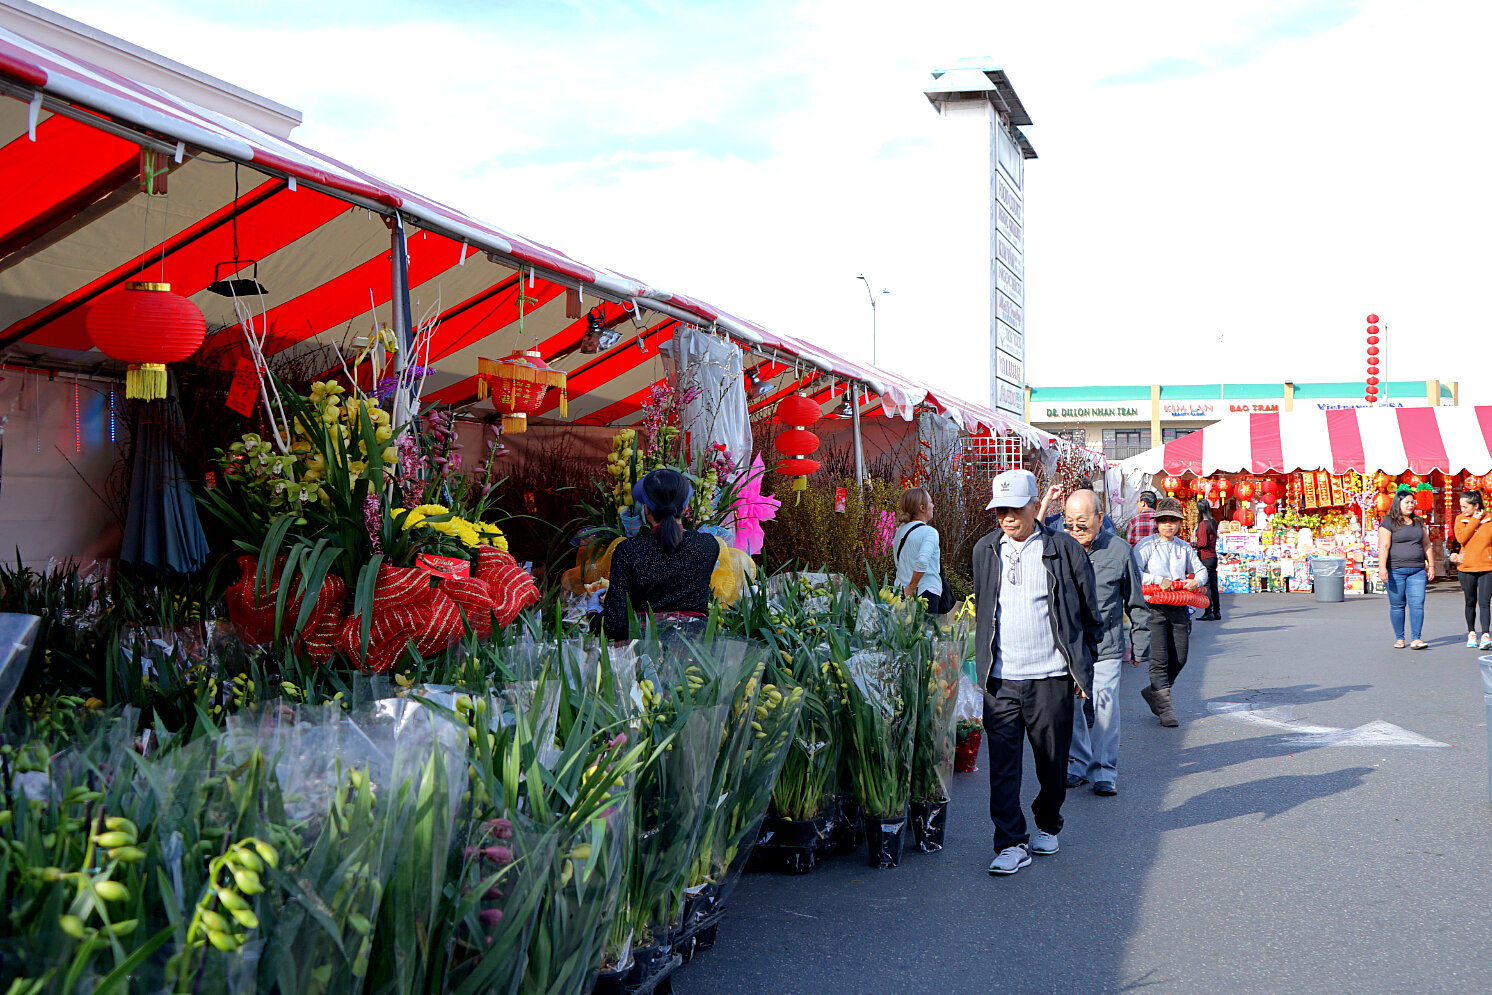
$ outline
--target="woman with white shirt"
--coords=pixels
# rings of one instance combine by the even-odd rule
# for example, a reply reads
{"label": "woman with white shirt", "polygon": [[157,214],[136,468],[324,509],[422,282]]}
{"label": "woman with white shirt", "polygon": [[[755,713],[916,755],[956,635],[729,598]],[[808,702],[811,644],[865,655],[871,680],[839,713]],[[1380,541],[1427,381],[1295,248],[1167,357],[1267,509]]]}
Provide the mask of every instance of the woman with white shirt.
{"label": "woman with white shirt", "polygon": [[930,524],[935,509],[930,494],[924,487],[914,487],[906,490],[901,497],[899,518],[903,521],[893,536],[896,573],[895,588],[909,598],[922,597],[930,613],[935,613],[942,590],[939,534]]}

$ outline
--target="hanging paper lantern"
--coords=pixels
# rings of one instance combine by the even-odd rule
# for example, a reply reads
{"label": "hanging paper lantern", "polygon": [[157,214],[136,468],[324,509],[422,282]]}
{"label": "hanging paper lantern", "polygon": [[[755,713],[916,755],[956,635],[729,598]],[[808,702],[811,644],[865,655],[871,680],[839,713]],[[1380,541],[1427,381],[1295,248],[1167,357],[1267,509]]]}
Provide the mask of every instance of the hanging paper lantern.
{"label": "hanging paper lantern", "polygon": [[1433,489],[1430,484],[1421,484],[1415,489],[1414,493],[1416,504],[1421,511],[1426,513],[1430,512],[1433,507],[1434,498]]}
{"label": "hanging paper lantern", "polygon": [[1194,496],[1205,496],[1208,490],[1210,482],[1206,478],[1200,477],[1196,477],[1191,482],[1191,489]]}
{"label": "hanging paper lantern", "polygon": [[821,407],[810,398],[800,395],[792,395],[779,402],[774,417],[776,421],[789,427],[778,433],[774,441],[774,448],[788,458],[780,462],[776,468],[781,475],[793,477],[792,490],[799,491],[806,490],[806,476],[820,469],[820,462],[805,458],[818,449],[819,437],[807,428],[821,418]]}
{"label": "hanging paper lantern", "polygon": [[1271,499],[1266,501],[1264,505],[1266,511],[1271,515],[1275,514],[1278,506],[1277,500]]}
{"label": "hanging paper lantern", "polygon": [[1375,499],[1375,508],[1380,515],[1387,514],[1393,502],[1393,496],[1386,492],[1380,492]]}
{"label": "hanging paper lantern", "polygon": [[1472,491],[1481,490],[1483,486],[1483,481],[1478,475],[1467,475],[1463,482],[1463,489]]}
{"label": "hanging paper lantern", "polygon": [[1378,471],[1373,475],[1372,480],[1375,487],[1381,491],[1386,489],[1389,485],[1391,477],[1383,471]]}
{"label": "hanging paper lantern", "polygon": [[1243,517],[1243,521],[1242,524],[1246,527],[1252,527],[1254,523],[1254,512],[1248,508],[1243,508],[1240,513]]}
{"label": "hanging paper lantern", "polygon": [[1162,481],[1162,486],[1169,496],[1174,496],[1176,491],[1181,486],[1181,482],[1176,476],[1165,476]]}
{"label": "hanging paper lantern", "polygon": [[1279,490],[1279,485],[1274,479],[1267,479],[1263,485],[1263,490],[1267,500],[1274,501]]}
{"label": "hanging paper lantern", "polygon": [[1417,489],[1423,482],[1423,478],[1412,472],[1408,472],[1401,478],[1402,482],[1407,485],[1410,489]]}
{"label": "hanging paper lantern", "polygon": [[206,335],[205,319],[199,308],[184,296],[171,292],[169,283],[128,282],[123,289],[102,296],[88,308],[85,320],[86,331],[94,346],[110,357],[128,364],[125,397],[146,400],[165,398],[168,384],[166,364],[187,359],[200,347]]}
{"label": "hanging paper lantern", "polygon": [[568,417],[566,374],[547,365],[537,350],[517,351],[502,360],[478,359],[477,390],[478,399],[491,398],[494,409],[503,415],[502,426],[505,433],[521,433],[526,431],[528,415],[537,415],[543,408],[545,395],[549,389],[559,389],[559,409],[561,417]]}
{"label": "hanging paper lantern", "polygon": [[1239,500],[1243,501],[1247,501],[1253,498],[1255,491],[1254,485],[1249,480],[1243,480],[1237,485],[1236,494]]}

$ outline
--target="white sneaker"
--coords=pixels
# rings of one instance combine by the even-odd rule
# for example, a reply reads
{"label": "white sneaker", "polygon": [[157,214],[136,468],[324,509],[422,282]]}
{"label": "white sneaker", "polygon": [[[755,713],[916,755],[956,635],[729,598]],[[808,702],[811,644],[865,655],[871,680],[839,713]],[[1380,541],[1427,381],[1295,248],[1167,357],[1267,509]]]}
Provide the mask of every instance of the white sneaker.
{"label": "white sneaker", "polygon": [[1031,863],[1030,851],[1026,845],[1018,844],[1002,849],[990,863],[988,872],[992,875],[1011,875]]}
{"label": "white sneaker", "polygon": [[1032,838],[1029,847],[1031,852],[1038,855],[1049,855],[1057,853],[1059,849],[1059,841],[1057,836],[1040,831],[1037,831]]}

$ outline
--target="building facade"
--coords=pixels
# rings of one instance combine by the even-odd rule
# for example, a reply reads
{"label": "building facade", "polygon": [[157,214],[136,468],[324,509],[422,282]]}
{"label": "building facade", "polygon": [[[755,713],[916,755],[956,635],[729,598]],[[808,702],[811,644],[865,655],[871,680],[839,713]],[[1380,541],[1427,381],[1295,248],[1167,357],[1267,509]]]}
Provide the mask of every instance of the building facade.
{"label": "building facade", "polygon": [[[1287,382],[1271,384],[1245,384],[1031,387],[1027,390],[1024,421],[1089,449],[1102,451],[1110,460],[1121,460],[1194,432],[1232,413],[1243,413],[1366,407],[1360,382],[1308,383]],[[1382,399],[1375,406],[1422,406],[1458,403],[1458,383],[1432,380],[1388,382],[1382,385]]]}

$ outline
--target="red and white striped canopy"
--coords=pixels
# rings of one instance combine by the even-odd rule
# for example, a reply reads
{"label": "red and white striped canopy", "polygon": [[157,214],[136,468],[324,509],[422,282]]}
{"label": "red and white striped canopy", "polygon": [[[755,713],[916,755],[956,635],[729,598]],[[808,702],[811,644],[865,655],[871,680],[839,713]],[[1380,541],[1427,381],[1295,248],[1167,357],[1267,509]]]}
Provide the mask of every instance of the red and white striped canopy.
{"label": "red and white striped canopy", "polygon": [[1120,466],[1126,476],[1136,473],[1258,473],[1324,469],[1337,474],[1349,471],[1428,474],[1432,471],[1492,473],[1492,405],[1324,410],[1230,415],[1213,425],[1125,460]]}

